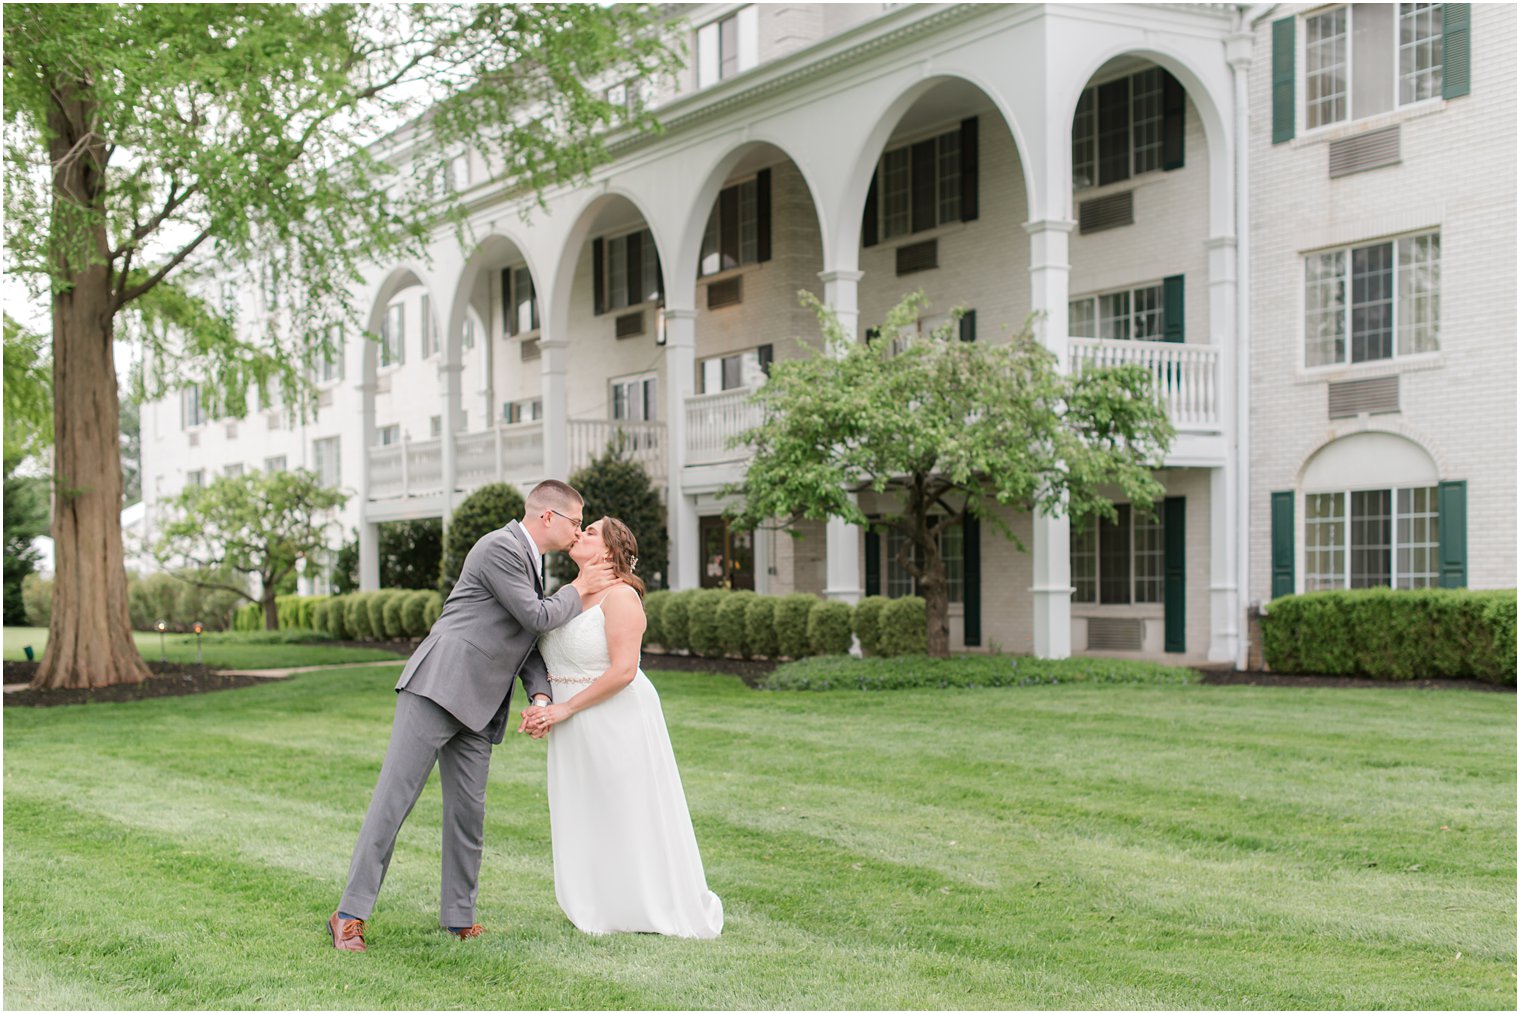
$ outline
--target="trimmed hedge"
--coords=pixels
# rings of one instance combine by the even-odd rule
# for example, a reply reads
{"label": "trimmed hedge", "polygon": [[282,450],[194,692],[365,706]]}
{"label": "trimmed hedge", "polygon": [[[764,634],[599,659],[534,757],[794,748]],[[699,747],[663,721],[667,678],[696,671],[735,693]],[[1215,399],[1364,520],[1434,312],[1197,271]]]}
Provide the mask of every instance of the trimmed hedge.
{"label": "trimmed hedge", "polygon": [[775,604],[775,628],[777,640],[777,654],[800,659],[808,654],[807,618],[814,606],[820,601],[816,596],[804,593],[795,593],[780,597]]}
{"label": "trimmed hedge", "polygon": [[689,649],[689,619],[691,605],[695,597],[700,594],[700,589],[688,589],[673,593],[664,605],[661,618],[663,645],[668,651],[680,651]]}
{"label": "trimmed hedge", "polygon": [[837,601],[820,601],[815,604],[808,616],[807,627],[809,647],[813,655],[843,655],[849,652],[852,641],[852,609],[849,604]]}
{"label": "trimmed hedge", "polygon": [[644,607],[646,618],[646,628],[642,643],[646,646],[652,643],[664,645],[663,629],[661,623],[661,619],[665,605],[672,593],[666,589],[648,592],[644,600]]}
{"label": "trimmed hedge", "polygon": [[404,614],[405,605],[411,597],[411,592],[407,590],[392,589],[384,600],[382,611],[386,637],[390,639],[396,639],[408,636],[408,632]]}
{"label": "trimmed hedge", "polygon": [[881,612],[891,600],[882,595],[864,597],[855,608],[853,620],[853,631],[860,642],[863,653],[868,656],[879,654],[880,619]]}
{"label": "trimmed hedge", "polygon": [[719,601],[717,612],[717,627],[719,645],[724,654],[750,658],[754,653],[749,638],[747,626],[747,610],[750,603],[760,597],[754,591],[740,590],[725,593]]}
{"label": "trimmed hedge", "polygon": [[263,630],[263,613],[262,606],[257,603],[250,603],[240,607],[235,611],[232,627],[233,631],[246,632]]}
{"label": "trimmed hedge", "polygon": [[351,639],[363,641],[375,639],[374,629],[371,624],[367,601],[373,593],[369,592],[357,592],[344,597],[344,624]]}
{"label": "trimmed hedge", "polygon": [[401,626],[406,636],[413,637],[425,636],[426,626],[424,620],[424,609],[427,591],[413,591],[400,597]]}
{"label": "trimmed hedge", "polygon": [[761,689],[795,691],[935,689],[1027,686],[1073,683],[1116,684],[1184,684],[1198,681],[1195,670],[1142,661],[1087,658],[1048,660],[1024,656],[972,655],[943,659],[914,654],[888,659],[827,655],[782,664],[760,682]]}
{"label": "trimmed hedge", "polygon": [[879,620],[878,653],[884,657],[927,654],[927,624],[925,600],[917,595],[890,600],[881,610]]}
{"label": "trimmed hedge", "polygon": [[433,592],[426,601],[424,608],[424,620],[429,632],[441,615],[446,601],[443,595]]}
{"label": "trimmed hedge", "polygon": [[778,653],[775,621],[776,597],[757,595],[746,602],[745,613],[746,643],[752,656],[763,658],[772,658]]}
{"label": "trimmed hedge", "polygon": [[1377,590],[1322,591],[1273,599],[1261,621],[1265,659],[1273,671],[1363,677],[1391,680],[1426,678],[1471,678],[1508,686],[1516,684],[1516,590],[1486,591],[1454,589]]}
{"label": "trimmed hedge", "polygon": [[690,650],[695,654],[712,657],[723,655],[723,646],[719,636],[717,612],[722,602],[729,593],[721,589],[701,589],[691,600],[688,617],[688,640]]}

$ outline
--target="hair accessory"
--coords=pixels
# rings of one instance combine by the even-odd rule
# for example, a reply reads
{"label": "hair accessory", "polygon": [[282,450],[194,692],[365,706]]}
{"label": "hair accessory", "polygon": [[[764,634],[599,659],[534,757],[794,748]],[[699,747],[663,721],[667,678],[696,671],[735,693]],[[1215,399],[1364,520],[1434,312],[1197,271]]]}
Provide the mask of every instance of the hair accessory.
{"label": "hair accessory", "polygon": [[630,561],[630,571],[636,570],[638,563],[638,556],[633,556]]}

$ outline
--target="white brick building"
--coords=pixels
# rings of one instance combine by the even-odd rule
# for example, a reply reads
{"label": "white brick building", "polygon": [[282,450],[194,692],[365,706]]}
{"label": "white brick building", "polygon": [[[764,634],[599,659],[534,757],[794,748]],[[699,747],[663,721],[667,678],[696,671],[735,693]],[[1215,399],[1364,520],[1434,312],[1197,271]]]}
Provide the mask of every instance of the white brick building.
{"label": "white brick building", "polygon": [[192,398],[144,406],[144,493],[151,505],[226,468],[314,467],[354,493],[344,525],[360,529],[362,582],[377,583],[377,525],[404,518],[444,517],[478,484],[568,476],[621,428],[668,494],[674,587],[727,580],[773,593],[798,589],[846,599],[911,591],[883,539],[841,524],[818,525],[801,540],[726,532],[717,493],[744,465],[725,440],[750,423],[744,399],[770,360],[803,354],[793,338],[820,339],[796,291],[815,291],[859,334],[905,293],[922,287],[930,301],[925,327],[959,304],[975,310],[967,337],[999,342],[1039,311],[1038,337],[1072,369],[1087,361],[1147,363],[1154,371],[1180,434],[1160,475],[1169,496],[1157,521],[1127,515],[1074,541],[1064,518],[1013,517],[1029,553],[973,528],[954,534],[953,646],[1243,662],[1247,608],[1285,589],[1374,583],[1514,583],[1515,12],[1500,5],[711,5],[689,5],[691,67],[655,101],[664,134],[623,140],[589,185],[546,194],[549,211],[527,216],[491,187],[481,151],[459,159],[474,243],[440,230],[428,264],[377,264],[360,299],[382,344],[352,334],[309,423],[269,411],[238,422],[201,420]]}

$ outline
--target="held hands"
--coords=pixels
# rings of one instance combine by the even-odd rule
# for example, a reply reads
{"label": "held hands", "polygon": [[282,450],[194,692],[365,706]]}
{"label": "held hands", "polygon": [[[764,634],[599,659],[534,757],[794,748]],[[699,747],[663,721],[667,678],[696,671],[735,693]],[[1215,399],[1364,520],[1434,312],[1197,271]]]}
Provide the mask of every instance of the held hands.
{"label": "held hands", "polygon": [[576,579],[571,583],[581,597],[583,606],[589,601],[618,582],[618,578],[610,562],[604,560],[583,565]]}
{"label": "held hands", "polygon": [[570,717],[571,713],[566,704],[552,704],[545,706],[532,706],[523,710],[519,733],[526,733],[535,739],[542,739],[548,734],[552,726]]}

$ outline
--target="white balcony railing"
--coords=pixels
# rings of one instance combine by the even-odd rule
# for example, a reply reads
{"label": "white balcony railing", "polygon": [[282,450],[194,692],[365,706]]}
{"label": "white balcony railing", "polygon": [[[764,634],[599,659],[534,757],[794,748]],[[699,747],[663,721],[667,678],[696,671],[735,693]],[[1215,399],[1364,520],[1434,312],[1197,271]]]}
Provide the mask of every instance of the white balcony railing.
{"label": "white balcony railing", "polygon": [[667,472],[665,432],[665,424],[657,422],[614,420],[572,419],[569,423],[569,470],[573,473],[604,453],[608,445],[622,437],[625,456],[642,465],[651,478],[657,481],[664,479]]}
{"label": "white balcony railing", "polygon": [[493,482],[541,477],[544,470],[543,424],[540,420],[494,426],[490,429],[456,436],[456,470],[457,486],[461,489],[470,489]]}
{"label": "white balcony railing", "polygon": [[749,402],[754,388],[739,388],[696,396],[686,399],[686,463],[690,465],[710,464],[741,460],[748,456],[743,448],[729,448],[729,440],[755,427],[762,420],[760,407]]}
{"label": "white balcony railing", "polygon": [[1218,431],[1222,425],[1218,346],[1160,342],[1116,340],[1072,337],[1070,341],[1071,367],[1076,373],[1087,367],[1109,367],[1123,365],[1140,365],[1152,373],[1156,396],[1176,428],[1185,431]]}
{"label": "white balcony railing", "polygon": [[369,495],[371,499],[380,499],[436,493],[442,490],[442,449],[440,440],[435,438],[419,441],[404,439],[400,443],[374,446],[369,449]]}

